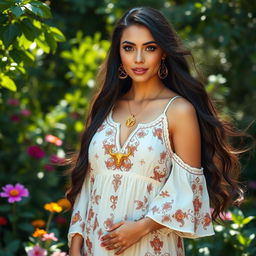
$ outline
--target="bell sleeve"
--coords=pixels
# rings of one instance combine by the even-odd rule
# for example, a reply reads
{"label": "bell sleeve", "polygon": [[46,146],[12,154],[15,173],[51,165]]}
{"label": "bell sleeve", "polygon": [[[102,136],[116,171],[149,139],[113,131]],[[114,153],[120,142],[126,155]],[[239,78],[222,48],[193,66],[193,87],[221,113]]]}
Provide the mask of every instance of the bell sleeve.
{"label": "bell sleeve", "polygon": [[68,233],[68,246],[70,249],[72,239],[75,234],[77,233],[81,235],[84,239],[85,222],[85,218],[86,218],[89,193],[90,187],[89,189],[90,184],[89,180],[90,180],[89,175],[86,175],[86,177],[84,180],[81,191],[77,194],[72,211],[72,212]]}
{"label": "bell sleeve", "polygon": [[209,197],[207,189],[205,177],[203,171],[203,167],[199,168],[192,167],[184,162],[176,153],[172,153],[171,159],[172,163],[171,172],[166,182],[149,206],[149,210],[145,216],[150,218],[160,224],[166,226],[158,230],[160,232],[166,235],[171,232],[175,232],[178,236],[186,238],[195,238],[213,235],[215,234],[212,223],[209,201]]}

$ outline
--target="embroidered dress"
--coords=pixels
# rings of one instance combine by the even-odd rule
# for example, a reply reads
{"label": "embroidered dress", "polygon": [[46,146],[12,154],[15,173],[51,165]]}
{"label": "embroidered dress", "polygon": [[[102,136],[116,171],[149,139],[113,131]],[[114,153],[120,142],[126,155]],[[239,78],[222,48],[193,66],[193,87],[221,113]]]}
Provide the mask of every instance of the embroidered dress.
{"label": "embroidered dress", "polygon": [[112,117],[112,109],[93,137],[89,146],[89,171],[86,176],[81,191],[76,198],[71,218],[70,227],[68,233],[68,245],[70,246],[71,240],[75,233],[81,234],[84,239],[82,255],[91,256],[102,256],[113,255],[118,249],[108,251],[99,245],[101,236],[107,233],[106,229],[123,220],[137,221],[147,216],[166,227],[149,233],[136,243],[127,249],[122,256],[185,256],[183,238],[195,238],[214,235],[209,204],[209,198],[203,168],[194,168],[187,164],[177,155],[172,150],[169,139],[168,126],[166,111],[168,107],[174,99],[182,96],[175,96],[167,104],[164,110],[155,120],[145,123],[138,123],[137,127],[131,132],[123,146],[120,145],[120,123],[115,122]]}

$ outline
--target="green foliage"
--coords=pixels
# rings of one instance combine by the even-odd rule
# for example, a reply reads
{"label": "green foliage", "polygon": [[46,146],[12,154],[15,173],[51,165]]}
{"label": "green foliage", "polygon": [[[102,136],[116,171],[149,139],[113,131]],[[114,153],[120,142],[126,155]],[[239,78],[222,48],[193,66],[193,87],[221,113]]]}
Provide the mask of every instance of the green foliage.
{"label": "green foliage", "polygon": [[214,225],[215,235],[211,237],[205,238],[198,240],[186,240],[186,250],[188,255],[193,256],[203,256],[226,255],[228,252],[228,255],[241,256],[251,256],[255,255],[256,251],[256,242],[255,238],[256,234],[255,221],[256,216],[251,216],[245,217],[243,213],[240,209],[234,208],[231,213],[232,217],[231,221],[226,221],[224,225]]}
{"label": "green foliage", "polygon": [[8,1],[0,0],[0,12],[1,10],[0,19],[0,57],[2,61],[0,65],[0,85],[12,91],[16,91],[15,79],[17,75],[26,74],[26,68],[34,65],[37,58],[42,54],[41,50],[46,53],[55,52],[57,47],[57,42],[61,42],[65,41],[65,37],[60,30],[55,27],[50,26],[43,22],[43,19],[47,19],[52,18],[52,14],[48,5],[39,1],[33,0],[10,0]]}

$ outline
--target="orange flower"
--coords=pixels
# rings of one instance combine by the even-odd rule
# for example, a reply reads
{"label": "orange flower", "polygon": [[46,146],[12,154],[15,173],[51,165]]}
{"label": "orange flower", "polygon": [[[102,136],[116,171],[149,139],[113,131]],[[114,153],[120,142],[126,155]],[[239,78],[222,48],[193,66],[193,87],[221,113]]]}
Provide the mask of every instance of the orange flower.
{"label": "orange flower", "polygon": [[69,200],[65,198],[58,200],[57,203],[61,208],[62,206],[62,210],[63,209],[69,210],[71,208],[71,204]]}
{"label": "orange flower", "polygon": [[50,202],[52,203],[48,203],[44,205],[44,209],[51,212],[56,212],[58,213],[62,211],[62,207],[56,203],[54,202]]}
{"label": "orange flower", "polygon": [[40,237],[44,235],[45,234],[47,234],[47,232],[43,229],[36,228],[36,229],[32,235],[34,237]]}
{"label": "orange flower", "polygon": [[40,228],[45,226],[46,224],[47,223],[43,220],[41,219],[37,219],[31,222],[31,224],[35,227]]}

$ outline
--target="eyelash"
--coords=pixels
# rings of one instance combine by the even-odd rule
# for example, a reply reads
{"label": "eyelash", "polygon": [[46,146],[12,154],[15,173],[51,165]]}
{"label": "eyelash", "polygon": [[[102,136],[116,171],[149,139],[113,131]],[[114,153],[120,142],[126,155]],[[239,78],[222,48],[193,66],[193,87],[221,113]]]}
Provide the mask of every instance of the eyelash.
{"label": "eyelash", "polygon": [[[123,49],[127,52],[131,51],[132,47],[133,46],[123,46]],[[147,48],[151,48],[151,50],[148,50],[152,52],[156,50],[158,48],[155,46],[147,46]]]}

